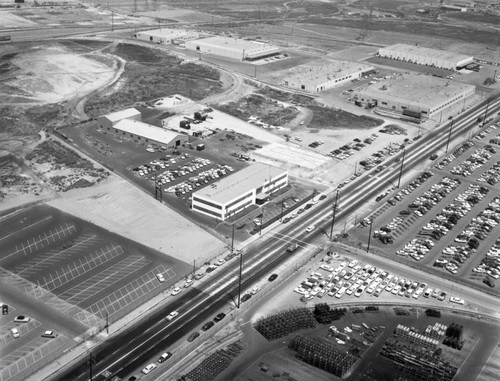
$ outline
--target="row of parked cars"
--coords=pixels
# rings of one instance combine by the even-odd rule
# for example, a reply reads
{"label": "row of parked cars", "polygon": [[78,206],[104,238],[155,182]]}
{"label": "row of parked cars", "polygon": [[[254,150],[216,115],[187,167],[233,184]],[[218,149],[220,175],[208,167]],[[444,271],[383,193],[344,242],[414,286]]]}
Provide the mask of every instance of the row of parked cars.
{"label": "row of parked cars", "polygon": [[435,168],[439,169],[440,170],[442,169],[448,165],[454,160],[459,157],[475,144],[474,143],[470,141],[466,141],[451,154],[442,159],[441,161],[436,164],[435,163]]}
{"label": "row of parked cars", "polygon": [[[29,323],[31,319],[29,316],[23,315],[17,315],[14,319],[15,324],[16,323]],[[46,338],[55,338],[57,337],[57,333],[51,330],[47,330],[43,332],[42,331],[41,337]],[[16,339],[20,337],[20,332],[18,327],[14,327],[10,329],[10,332],[13,338]]]}
{"label": "row of parked cars", "polygon": [[368,144],[372,144],[374,140],[379,136],[375,133],[363,140],[354,137],[353,141],[346,144],[336,149],[332,150],[328,155],[337,159],[342,160],[350,156],[354,153],[352,150],[360,151],[363,148]]}
{"label": "row of parked cars", "polygon": [[226,165],[217,165],[219,166],[201,172],[185,181],[182,182],[164,189],[165,192],[170,193],[175,193],[179,197],[188,193],[192,191],[197,188],[205,186],[211,182],[230,173],[235,171],[232,166]]}
{"label": "row of parked cars", "polygon": [[[383,270],[367,264],[363,266],[356,260],[348,262],[343,262],[336,268],[324,263],[293,291],[302,295],[300,300],[307,301],[317,297],[321,298],[326,295],[339,299],[344,295],[354,295],[354,297],[359,297],[365,292],[376,297],[380,296],[383,292],[387,292],[396,295],[417,299],[422,295],[427,298],[432,297],[436,298],[441,301],[445,300],[447,293],[437,288],[435,289],[431,288],[425,283],[421,283],[400,277]],[[450,302],[464,304],[463,299],[456,298],[450,298]]]}
{"label": "row of parked cars", "polygon": [[451,170],[451,174],[456,175],[460,175],[464,177],[467,177],[480,168],[485,164],[491,159],[491,153],[484,148],[480,148],[475,151],[469,158],[465,160],[457,166],[453,167]]}

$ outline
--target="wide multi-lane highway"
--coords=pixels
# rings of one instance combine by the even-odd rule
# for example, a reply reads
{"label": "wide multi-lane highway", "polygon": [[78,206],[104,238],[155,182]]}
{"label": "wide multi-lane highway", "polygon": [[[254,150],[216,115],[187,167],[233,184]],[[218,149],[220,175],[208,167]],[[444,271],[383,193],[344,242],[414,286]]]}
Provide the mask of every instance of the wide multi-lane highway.
{"label": "wide multi-lane highway", "polygon": [[[216,272],[206,284],[203,290],[192,288],[173,299],[173,301],[131,327],[92,349],[95,356],[94,375],[96,380],[106,379],[102,374],[105,370],[122,377],[130,374],[160,352],[167,350],[174,343],[215,315],[220,309],[237,295],[239,261],[234,259]],[[284,250],[290,241],[298,242],[302,245],[319,240],[319,236],[328,232],[332,216],[331,208],[333,195],[331,196],[287,225],[282,225],[277,234],[267,234],[247,247],[243,256],[243,284],[244,288],[270,274],[274,269],[293,255]],[[337,214],[337,223],[343,223],[342,219],[356,211],[359,207],[393,185],[399,175],[399,165],[388,167],[373,177],[364,174],[342,189],[339,205],[341,209]],[[430,154],[445,147],[449,138],[450,121],[406,148],[404,164],[404,171],[408,171],[427,159]],[[484,115],[486,100],[480,104],[455,118],[451,132],[451,140],[462,136],[466,138],[470,130],[477,125],[477,118]],[[87,380],[89,369],[85,358],[54,375],[51,379],[64,380]],[[490,99],[487,118],[497,114],[500,107],[500,98]],[[179,317],[171,323],[164,318],[174,309],[180,312]],[[305,234],[304,227],[311,224],[317,225],[316,230],[309,234]],[[492,298],[485,294],[485,302]]]}

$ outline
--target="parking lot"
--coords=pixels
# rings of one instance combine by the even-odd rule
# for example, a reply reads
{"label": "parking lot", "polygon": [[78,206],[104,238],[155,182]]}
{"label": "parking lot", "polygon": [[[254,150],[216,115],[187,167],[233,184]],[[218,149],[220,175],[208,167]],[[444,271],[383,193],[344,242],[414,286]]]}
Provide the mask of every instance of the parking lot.
{"label": "parking lot", "polygon": [[[168,288],[190,271],[191,266],[99,228],[47,206],[38,206],[4,218],[2,222],[5,227],[0,238],[3,249],[0,255],[0,270],[3,286],[0,292],[0,301],[8,307],[8,314],[1,316],[0,336],[2,379],[27,370],[29,365],[35,363],[42,364],[57,357],[61,352],[86,335],[88,330],[103,329],[107,318],[111,324],[155,295]],[[53,330],[54,338],[40,337],[47,330]],[[15,316],[26,316],[27,322],[14,322]],[[158,280],[158,273],[163,275],[163,283]],[[36,365],[29,370],[36,370]]]}
{"label": "parking lot", "polygon": [[353,230],[358,238],[365,243],[368,238],[368,225],[373,221],[372,244],[377,252],[430,267],[450,276],[457,276],[475,284],[479,287],[495,291],[495,280],[500,277],[500,241],[497,240],[500,230],[497,226],[500,221],[500,199],[496,185],[500,177],[498,170],[500,156],[494,142],[499,132],[500,123],[488,127],[471,140],[464,143],[446,157],[436,161],[431,169],[390,195],[384,195],[376,200],[382,204],[360,227]]}

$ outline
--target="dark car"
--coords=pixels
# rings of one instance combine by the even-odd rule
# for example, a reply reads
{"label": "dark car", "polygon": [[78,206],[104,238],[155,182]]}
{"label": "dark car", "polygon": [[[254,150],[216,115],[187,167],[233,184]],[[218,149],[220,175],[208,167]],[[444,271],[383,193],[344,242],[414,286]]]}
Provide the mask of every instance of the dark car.
{"label": "dark car", "polygon": [[226,315],[227,314],[220,312],[222,313],[220,313],[217,315],[216,316],[214,319],[215,322],[218,322],[222,320]]}
{"label": "dark car", "polygon": [[327,196],[323,194],[318,198],[321,200],[325,199]]}
{"label": "dark car", "polygon": [[202,326],[202,330],[204,331],[208,331],[207,330],[214,326],[215,323],[212,321],[210,321],[206,323]]}
{"label": "dark car", "polygon": [[250,294],[246,294],[242,296],[241,301],[242,302],[244,302],[250,299],[253,296]]}
{"label": "dark car", "polygon": [[268,279],[269,282],[271,282],[275,280],[278,276],[278,275],[274,273],[274,274],[271,275]]}
{"label": "dark car", "polygon": [[484,280],[483,278],[483,283],[487,285],[492,288],[496,287],[495,286],[494,282],[490,279],[489,278],[485,278]]}
{"label": "dark car", "polygon": [[188,336],[187,341],[190,342],[194,341],[196,338],[200,336],[200,333],[198,332],[193,332],[192,334]]}

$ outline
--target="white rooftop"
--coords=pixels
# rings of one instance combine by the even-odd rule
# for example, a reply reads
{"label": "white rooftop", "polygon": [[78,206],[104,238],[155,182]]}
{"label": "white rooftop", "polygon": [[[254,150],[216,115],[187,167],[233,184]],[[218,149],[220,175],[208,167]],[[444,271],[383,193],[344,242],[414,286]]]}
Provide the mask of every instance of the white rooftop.
{"label": "white rooftop", "polygon": [[129,108],[123,110],[111,113],[104,116],[104,117],[113,122],[120,121],[120,120],[130,118],[141,114],[137,109],[133,108]]}
{"label": "white rooftop", "polygon": [[130,119],[124,119],[116,124],[114,128],[125,132],[130,133],[141,136],[147,139],[153,140],[164,144],[168,144],[178,136],[179,134],[175,132],[163,129],[163,128],[148,124],[143,122]]}
{"label": "white rooftop", "polygon": [[289,71],[289,72],[284,80],[293,81],[312,81],[315,83],[321,83],[340,77],[361,71],[368,71],[373,69],[373,66],[370,66],[354,62],[346,61],[342,61],[330,61],[326,64],[322,63],[303,65]]}
{"label": "white rooftop", "polygon": [[261,54],[267,52],[272,52],[279,51],[279,48],[277,46],[261,42],[253,41],[230,37],[222,36],[215,36],[197,40],[196,43],[202,44],[206,46],[217,47],[226,47],[227,49],[234,50],[244,51],[246,56],[251,56],[257,54]]}
{"label": "white rooftop", "polygon": [[190,38],[192,39],[200,37],[198,32],[182,29],[178,29],[160,28],[162,29],[157,29],[138,32],[137,35],[143,35],[163,38],[172,39],[185,39]]}
{"label": "white rooftop", "polygon": [[396,44],[383,48],[385,49],[399,52],[403,52],[409,54],[415,54],[421,56],[426,56],[441,60],[461,62],[461,61],[473,58],[469,55],[460,54],[447,51],[406,44]]}
{"label": "white rooftop", "polygon": [[255,163],[213,183],[216,187],[208,186],[194,193],[193,196],[199,196],[206,199],[212,200],[220,204],[224,204],[233,200],[238,197],[243,195],[256,188],[261,186],[270,179],[286,172],[285,170],[260,163]]}

